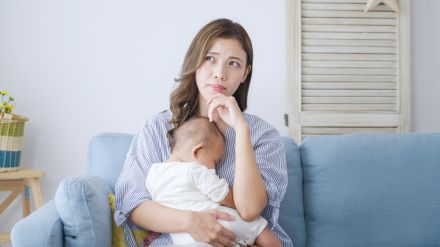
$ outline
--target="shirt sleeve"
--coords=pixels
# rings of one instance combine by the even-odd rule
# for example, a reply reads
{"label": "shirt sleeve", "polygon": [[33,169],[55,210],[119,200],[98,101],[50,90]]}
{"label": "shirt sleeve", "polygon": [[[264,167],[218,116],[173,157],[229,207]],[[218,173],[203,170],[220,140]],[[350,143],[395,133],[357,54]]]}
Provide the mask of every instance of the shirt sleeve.
{"label": "shirt sleeve", "polygon": [[[278,209],[286,191],[287,185],[287,171],[284,147],[281,140],[281,137],[276,129],[272,127],[263,132],[254,145],[254,149],[256,160],[265,183],[268,197],[268,202],[271,210]],[[277,218],[277,215],[272,215]],[[278,219],[272,219],[276,221]]]}
{"label": "shirt sleeve", "polygon": [[221,179],[216,173],[215,175],[215,170],[210,170],[202,165],[193,165],[191,169],[190,176],[192,180],[193,185],[201,191],[206,196],[213,201],[218,202],[222,201],[226,196],[229,191],[228,183],[225,179]]}
{"label": "shirt sleeve", "polygon": [[162,134],[166,135],[162,131],[158,130],[157,124],[152,119],[146,122],[144,127],[134,138],[127,154],[126,160],[121,173],[115,186],[115,223],[119,226],[125,226],[132,211],[136,207],[146,200],[151,200],[151,196],[145,186],[145,180],[152,163],[161,162],[162,158],[159,149],[161,149],[160,143],[163,142]]}

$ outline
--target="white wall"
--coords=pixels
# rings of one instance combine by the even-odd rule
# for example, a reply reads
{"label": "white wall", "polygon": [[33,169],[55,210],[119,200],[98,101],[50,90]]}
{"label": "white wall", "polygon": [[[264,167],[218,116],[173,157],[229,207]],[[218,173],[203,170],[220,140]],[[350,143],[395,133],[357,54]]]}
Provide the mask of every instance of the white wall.
{"label": "white wall", "polygon": [[440,16],[437,14],[440,9],[440,1],[436,0],[414,0],[411,5],[412,9],[411,14],[412,69],[412,116],[413,130],[420,132],[439,132],[440,130],[440,43]]}
{"label": "white wall", "polygon": [[[284,134],[283,119],[285,96],[284,88],[286,75],[285,50],[285,1],[245,0],[238,1],[230,0],[216,1],[196,0],[130,1],[100,0],[50,0],[30,1],[18,0],[10,1],[2,0],[0,4],[0,89],[8,89],[16,99],[16,112],[30,117],[26,132],[22,166],[46,171],[46,177],[42,178],[43,194],[45,201],[53,197],[57,184],[65,176],[85,173],[87,144],[93,134],[104,131],[135,133],[149,116],[168,107],[168,95],[172,89],[185,52],[192,38],[199,29],[210,20],[221,17],[226,17],[240,22],[248,31],[253,41],[255,54],[253,79],[250,92],[249,111],[263,117]],[[440,83],[436,72],[440,67],[440,34],[438,26],[440,19],[436,12],[440,7],[440,0],[417,0],[412,5],[413,80],[412,117],[413,131],[440,131],[440,96]],[[7,231],[20,217],[21,209],[17,199],[14,208],[9,209],[0,216],[0,231]]]}
{"label": "white wall", "polygon": [[[12,1],[0,1],[0,89],[8,89],[16,100],[15,113],[28,116],[30,120],[26,127],[22,166],[47,171],[42,181],[43,194],[45,202],[53,197],[57,185],[63,177],[78,174],[85,174],[87,145],[92,135],[99,132],[108,131],[135,133],[143,124],[146,118],[168,107],[169,97],[186,51],[194,35],[203,25],[216,18],[225,17],[239,22],[247,29],[253,41],[254,49],[254,69],[248,111],[263,117],[283,132],[285,65],[285,1],[244,0],[238,1],[172,0],[154,1],[134,0],[130,1],[100,0],[47,0],[33,1],[16,0]],[[21,210],[17,199],[13,207],[0,216],[0,231],[7,231],[20,218]]]}

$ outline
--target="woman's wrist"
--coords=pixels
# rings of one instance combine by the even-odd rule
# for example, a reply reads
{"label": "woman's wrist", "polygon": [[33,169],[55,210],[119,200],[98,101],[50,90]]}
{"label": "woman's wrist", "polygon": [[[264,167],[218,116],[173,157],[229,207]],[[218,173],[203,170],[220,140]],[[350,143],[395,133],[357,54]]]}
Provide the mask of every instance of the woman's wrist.
{"label": "woman's wrist", "polygon": [[181,211],[183,212],[182,216],[184,216],[180,219],[182,219],[182,221],[180,225],[182,226],[181,232],[191,232],[191,228],[192,224],[194,221],[195,212],[190,210],[185,210]]}
{"label": "woman's wrist", "polygon": [[243,120],[239,122],[233,127],[236,133],[245,133],[249,132],[249,126],[247,122],[243,119]]}

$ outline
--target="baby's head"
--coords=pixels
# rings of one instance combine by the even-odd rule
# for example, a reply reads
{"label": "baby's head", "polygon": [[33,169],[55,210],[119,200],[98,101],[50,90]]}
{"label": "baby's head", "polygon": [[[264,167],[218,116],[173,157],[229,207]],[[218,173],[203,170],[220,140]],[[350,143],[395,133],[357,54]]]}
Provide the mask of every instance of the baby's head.
{"label": "baby's head", "polygon": [[222,158],[224,154],[225,139],[223,134],[215,123],[210,121],[205,117],[196,117],[187,121],[182,125],[168,132],[168,137],[170,142],[171,154],[170,160],[172,160],[188,162],[195,161],[207,166],[209,169],[213,169]]}

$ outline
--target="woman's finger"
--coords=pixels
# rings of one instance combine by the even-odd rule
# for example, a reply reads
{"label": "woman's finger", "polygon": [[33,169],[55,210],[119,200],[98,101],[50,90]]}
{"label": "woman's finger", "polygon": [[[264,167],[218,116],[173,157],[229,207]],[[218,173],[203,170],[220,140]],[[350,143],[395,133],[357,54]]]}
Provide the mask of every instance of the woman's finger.
{"label": "woman's finger", "polygon": [[216,219],[218,219],[228,221],[234,221],[235,219],[236,218],[232,215],[222,211],[218,210],[214,211],[216,212]]}
{"label": "woman's finger", "polygon": [[220,246],[234,246],[235,244],[235,238],[236,238],[234,233],[228,229],[219,224],[218,223],[218,227],[215,233],[215,237],[216,236],[211,242],[213,244],[217,244]]}
{"label": "woman's finger", "polygon": [[226,104],[225,100],[220,98],[216,98],[209,104],[208,109],[208,117],[210,121],[216,120],[218,119],[214,119],[217,117],[217,108],[222,107],[220,106],[227,107]]}
{"label": "woman's finger", "polygon": [[222,226],[221,236],[222,236],[226,239],[231,243],[235,243],[236,237],[235,233],[230,230],[230,229],[223,227]]}
{"label": "woman's finger", "polygon": [[217,241],[217,242],[214,243],[219,244],[222,246],[234,246],[236,242],[231,239],[227,237],[221,236],[220,236]]}

